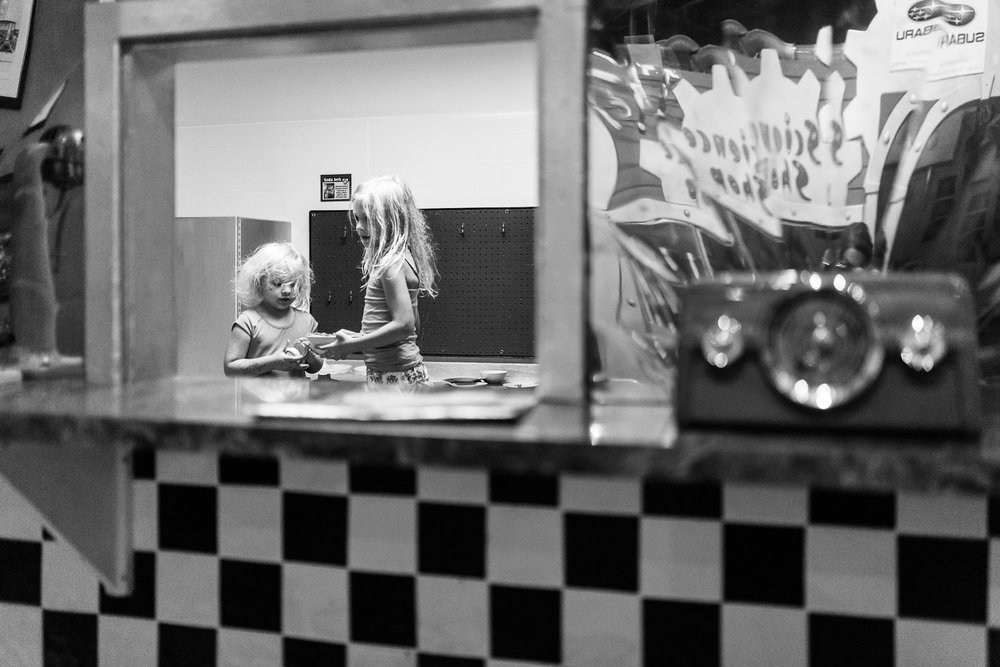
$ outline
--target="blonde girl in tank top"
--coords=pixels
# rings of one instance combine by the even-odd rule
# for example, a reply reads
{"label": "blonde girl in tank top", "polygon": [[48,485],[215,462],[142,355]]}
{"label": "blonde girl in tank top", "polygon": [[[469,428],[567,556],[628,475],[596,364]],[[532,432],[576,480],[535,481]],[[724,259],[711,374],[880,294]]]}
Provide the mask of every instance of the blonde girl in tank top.
{"label": "blonde girl in tank top", "polygon": [[417,207],[411,189],[397,176],[381,176],[365,181],[357,187],[352,197],[350,215],[363,247],[362,270],[365,280],[365,302],[360,333],[342,329],[336,333],[334,341],[316,348],[321,355],[333,359],[342,359],[353,353],[362,353],[366,363],[368,383],[372,385],[395,385],[403,387],[426,384],[429,377],[416,341],[419,328],[418,296],[436,297],[436,261],[428,227],[423,215]]}

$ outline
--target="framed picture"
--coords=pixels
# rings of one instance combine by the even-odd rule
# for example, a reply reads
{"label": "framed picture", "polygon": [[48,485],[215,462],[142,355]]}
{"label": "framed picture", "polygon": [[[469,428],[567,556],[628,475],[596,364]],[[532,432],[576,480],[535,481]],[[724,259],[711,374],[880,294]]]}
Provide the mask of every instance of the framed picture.
{"label": "framed picture", "polygon": [[328,174],[326,175],[321,175],[320,194],[320,201],[349,201],[351,196],[351,183],[352,179],[351,174]]}
{"label": "framed picture", "polygon": [[35,0],[0,0],[0,108],[20,109],[27,65]]}

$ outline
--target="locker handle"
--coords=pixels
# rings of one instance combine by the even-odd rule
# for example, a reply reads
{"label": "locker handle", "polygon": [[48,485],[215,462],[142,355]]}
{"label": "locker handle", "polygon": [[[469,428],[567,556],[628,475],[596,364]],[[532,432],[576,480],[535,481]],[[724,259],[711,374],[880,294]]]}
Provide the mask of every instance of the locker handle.
{"label": "locker handle", "polygon": [[465,222],[461,223],[460,231],[460,235],[464,238],[465,234],[465,227],[464,223]]}
{"label": "locker handle", "polygon": [[350,305],[353,304],[353,290],[349,290],[348,304]]}
{"label": "locker handle", "polygon": [[330,305],[332,301],[332,292],[328,291],[326,302],[327,305]]}
{"label": "locker handle", "polygon": [[505,221],[503,221],[502,224],[501,231],[501,235],[504,236],[505,236],[506,232],[506,228]]}

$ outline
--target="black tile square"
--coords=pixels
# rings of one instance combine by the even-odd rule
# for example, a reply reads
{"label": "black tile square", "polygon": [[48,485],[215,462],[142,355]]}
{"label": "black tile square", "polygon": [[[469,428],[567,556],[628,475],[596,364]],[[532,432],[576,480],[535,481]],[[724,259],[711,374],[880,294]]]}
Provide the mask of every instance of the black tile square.
{"label": "black tile square", "polygon": [[988,544],[986,540],[901,535],[897,537],[897,572],[898,614],[903,617],[984,623],[987,615],[988,571]]}
{"label": "black tile square", "polygon": [[416,586],[415,577],[401,575],[351,572],[349,576],[350,596],[350,641],[416,648]]}
{"label": "black tile square", "polygon": [[98,661],[97,614],[44,610],[42,615],[43,663],[46,667],[69,665],[76,667],[97,667]]}
{"label": "black tile square", "polygon": [[493,585],[490,588],[490,614],[491,636],[490,657],[500,659],[523,660],[554,664],[559,664],[562,659],[562,598],[560,590]]}
{"label": "black tile square", "polygon": [[732,602],[802,606],[804,598],[804,529],[800,527],[771,526],[739,524],[725,524],[723,530],[724,584],[724,600]]}
{"label": "black tile square", "polygon": [[489,499],[491,503],[549,507],[557,507],[559,502],[559,480],[557,476],[550,475],[505,473],[491,472],[489,479]]}
{"label": "black tile square", "polygon": [[1000,537],[1000,496],[991,494],[988,498],[988,504],[987,508],[988,516],[988,533],[989,537]]}
{"label": "black tile square", "polygon": [[345,496],[319,495],[284,491],[282,499],[283,556],[284,560],[346,566],[348,531],[348,500]]}
{"label": "black tile square", "polygon": [[414,469],[385,466],[353,465],[349,469],[349,488],[351,493],[368,494],[403,495],[416,495],[416,474]]}
{"label": "black tile square", "polygon": [[156,457],[154,449],[146,448],[135,448],[132,453],[132,474],[134,479],[154,480],[156,476]]}
{"label": "black tile square", "polygon": [[486,532],[486,513],[484,507],[479,506],[421,502],[418,506],[418,571],[427,574],[439,574],[481,578],[485,576]]}
{"label": "black tile square", "polygon": [[220,484],[256,486],[280,486],[280,471],[278,459],[273,457],[251,457],[220,454],[218,460],[218,476]]}
{"label": "black tile square", "polygon": [[1000,629],[996,628],[988,628],[987,639],[987,664],[991,667],[1000,667]]}
{"label": "black tile square", "polygon": [[41,597],[42,542],[0,539],[0,601],[40,606]]}
{"label": "black tile square", "polygon": [[720,604],[652,599],[644,599],[642,607],[643,654],[643,665],[648,667],[677,664],[687,667],[719,667],[721,652]]}
{"label": "black tile square", "polygon": [[417,667],[485,667],[485,660],[478,658],[438,655],[423,653],[419,653],[417,660]]}
{"label": "black tile square", "polygon": [[99,606],[100,614],[127,616],[151,619],[155,618],[156,586],[155,556],[154,552],[135,551],[133,555],[133,586],[132,591],[129,595],[122,597],[115,597],[107,595],[102,584],[100,591]]}
{"label": "black tile square", "polygon": [[347,667],[346,647],[342,644],[331,643],[288,637],[284,637],[282,667]]}
{"label": "black tile square", "polygon": [[158,489],[158,543],[160,549],[186,551],[213,554],[217,552],[218,536],[218,509],[217,488],[208,486],[169,484],[159,484]]}
{"label": "black tile square", "polygon": [[55,542],[56,540],[55,536],[50,533],[46,528],[41,528],[41,537],[43,542]]}
{"label": "black tile square", "polygon": [[215,629],[161,623],[158,628],[158,667],[216,667],[217,633]]}
{"label": "black tile square", "polygon": [[220,563],[220,621],[222,626],[274,632],[281,632],[282,590],[282,573],[280,564],[252,562],[222,559]]}
{"label": "black tile square", "polygon": [[871,618],[821,614],[810,614],[808,622],[808,639],[809,667],[895,667],[895,637],[893,620],[886,618]]}
{"label": "black tile square", "polygon": [[714,482],[694,483],[685,483],[651,480],[643,483],[642,498],[643,513],[648,515],[693,518],[720,519],[722,515],[722,485]]}
{"label": "black tile square", "polygon": [[891,492],[840,491],[834,490],[811,489],[809,496],[809,523],[832,525],[892,529],[896,528],[896,494]]}
{"label": "black tile square", "polygon": [[639,517],[602,515],[569,512],[564,515],[564,555],[566,586],[634,592],[638,590],[639,534]]}

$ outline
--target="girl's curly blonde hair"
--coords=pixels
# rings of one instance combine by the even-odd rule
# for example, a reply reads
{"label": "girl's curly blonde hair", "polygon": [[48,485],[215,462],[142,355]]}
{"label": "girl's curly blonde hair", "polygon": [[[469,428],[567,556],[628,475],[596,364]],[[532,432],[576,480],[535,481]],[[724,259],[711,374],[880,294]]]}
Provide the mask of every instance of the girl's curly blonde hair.
{"label": "girl's curly blonde hair", "polygon": [[278,280],[282,283],[295,282],[296,297],[292,307],[305,310],[311,301],[311,287],[314,280],[313,272],[307,260],[288,242],[270,242],[260,246],[244,260],[239,268],[234,282],[236,295],[241,305],[251,309],[262,303],[265,286],[273,280]]}

